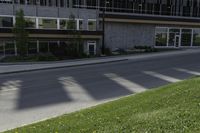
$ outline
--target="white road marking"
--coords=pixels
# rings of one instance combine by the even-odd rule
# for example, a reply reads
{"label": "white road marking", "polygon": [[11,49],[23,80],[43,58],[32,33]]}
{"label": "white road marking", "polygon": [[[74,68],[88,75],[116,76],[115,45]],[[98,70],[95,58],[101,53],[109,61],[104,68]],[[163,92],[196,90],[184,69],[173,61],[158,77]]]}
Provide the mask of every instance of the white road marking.
{"label": "white road marking", "polygon": [[142,86],[138,84],[124,78],[116,74],[112,73],[107,73],[109,74],[104,74],[105,76],[111,80],[116,82],[118,84],[124,87],[132,92],[137,92],[135,93],[139,92],[142,92],[146,90],[147,89]]}
{"label": "white road marking", "polygon": [[66,92],[73,100],[78,101],[94,101],[94,98],[92,97],[91,96],[85,89],[85,88],[80,85],[73,77],[63,77],[59,78],[60,83],[62,84],[66,91]]}
{"label": "white road marking", "polygon": [[185,69],[178,68],[174,68],[178,71],[183,72],[190,74],[199,76],[200,74],[200,72],[193,71]]}
{"label": "white road marking", "polygon": [[8,81],[2,84],[2,86],[0,88],[0,92],[3,92],[14,91],[18,90],[21,85],[20,86],[21,82],[20,80],[14,80],[12,81]]}
{"label": "white road marking", "polygon": [[173,77],[161,74],[156,72],[150,71],[144,71],[145,74],[158,78],[169,82],[173,82],[172,83],[181,81],[181,80]]}

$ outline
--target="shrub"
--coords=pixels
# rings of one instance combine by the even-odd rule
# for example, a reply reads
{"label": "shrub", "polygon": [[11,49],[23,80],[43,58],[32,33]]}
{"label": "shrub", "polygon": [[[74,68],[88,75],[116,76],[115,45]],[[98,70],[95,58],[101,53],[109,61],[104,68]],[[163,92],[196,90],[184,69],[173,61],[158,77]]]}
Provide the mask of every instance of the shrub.
{"label": "shrub", "polygon": [[52,54],[50,53],[41,53],[37,55],[21,56],[8,56],[2,59],[1,62],[25,62],[40,61],[55,61],[59,59]]}
{"label": "shrub", "polygon": [[105,55],[109,56],[113,54],[112,53],[110,49],[111,48],[105,48]]}

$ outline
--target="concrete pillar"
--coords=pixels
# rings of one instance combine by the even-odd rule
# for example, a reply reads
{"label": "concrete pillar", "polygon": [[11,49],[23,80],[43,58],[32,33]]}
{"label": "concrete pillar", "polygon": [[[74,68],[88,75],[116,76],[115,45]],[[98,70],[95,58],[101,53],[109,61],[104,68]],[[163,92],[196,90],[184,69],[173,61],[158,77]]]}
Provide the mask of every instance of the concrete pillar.
{"label": "concrete pillar", "polygon": [[5,41],[3,41],[3,45],[4,57],[6,55],[5,50]]}
{"label": "concrete pillar", "polygon": [[40,52],[39,47],[39,40],[37,40],[37,53],[39,53]]}
{"label": "concrete pillar", "polygon": [[57,22],[57,29],[60,29],[60,19],[58,17]]}
{"label": "concrete pillar", "polygon": [[36,21],[36,29],[39,29],[39,18],[37,16]]}
{"label": "concrete pillar", "polygon": [[16,42],[14,42],[15,54],[16,57],[17,55],[17,49]]}

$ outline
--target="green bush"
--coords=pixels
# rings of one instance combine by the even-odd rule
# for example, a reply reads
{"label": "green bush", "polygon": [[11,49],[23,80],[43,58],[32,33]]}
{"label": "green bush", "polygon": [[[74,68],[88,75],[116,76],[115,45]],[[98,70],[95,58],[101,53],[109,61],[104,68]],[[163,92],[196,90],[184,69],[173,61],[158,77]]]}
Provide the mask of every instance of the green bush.
{"label": "green bush", "polygon": [[41,53],[36,55],[22,56],[8,56],[2,59],[1,62],[26,62],[41,61],[54,61],[59,60],[57,57],[50,53]]}
{"label": "green bush", "polygon": [[57,57],[50,53],[47,53],[43,54],[45,53],[41,53],[37,55],[36,54],[36,59],[37,57],[36,61],[54,61],[59,60]]}
{"label": "green bush", "polygon": [[110,49],[111,48],[105,48],[105,55],[109,56],[113,54],[112,53]]}

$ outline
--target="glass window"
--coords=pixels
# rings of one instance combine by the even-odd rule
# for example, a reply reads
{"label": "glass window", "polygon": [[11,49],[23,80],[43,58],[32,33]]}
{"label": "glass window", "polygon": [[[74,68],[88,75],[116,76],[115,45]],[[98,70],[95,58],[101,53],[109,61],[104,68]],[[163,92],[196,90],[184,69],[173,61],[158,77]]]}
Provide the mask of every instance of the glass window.
{"label": "glass window", "polygon": [[156,46],[167,46],[167,33],[156,33]]}
{"label": "glass window", "polygon": [[91,31],[96,31],[96,21],[94,20],[88,20],[88,30]]}
{"label": "glass window", "polygon": [[156,46],[167,46],[167,28],[162,28],[158,27],[160,28],[156,28]]}
{"label": "glass window", "polygon": [[42,29],[57,29],[57,20],[55,19],[48,19],[40,18],[39,21],[39,28]]}
{"label": "glass window", "polygon": [[0,41],[0,56],[3,56],[4,54],[4,42],[2,41]]}
{"label": "glass window", "polygon": [[193,32],[193,46],[200,46],[200,29],[194,29]]}
{"label": "glass window", "polygon": [[67,29],[67,22],[69,21],[65,20],[60,20],[60,29]]}
{"label": "glass window", "polygon": [[53,41],[49,42],[49,51],[54,54],[59,54],[59,47],[58,42],[54,42]]}
{"label": "glass window", "polygon": [[76,28],[77,26],[77,21],[76,20],[62,19],[60,21],[60,29],[64,29],[73,30],[78,29]]}
{"label": "glass window", "polygon": [[83,20],[79,20],[79,30],[83,30]]}
{"label": "glass window", "polygon": [[5,44],[5,54],[10,55],[11,54],[15,54],[15,45],[13,41],[6,41]]}
{"label": "glass window", "polygon": [[13,18],[11,17],[0,17],[0,27],[13,27]]}
{"label": "glass window", "polygon": [[35,41],[33,42],[29,42],[28,45],[28,54],[33,54],[37,53],[37,42]]}
{"label": "glass window", "polygon": [[25,18],[26,24],[26,28],[36,28],[36,18]]}
{"label": "glass window", "polygon": [[181,40],[181,46],[191,46],[192,32],[192,30],[190,29],[182,29]]}
{"label": "glass window", "polygon": [[49,51],[49,47],[48,42],[40,42],[39,45],[39,49],[40,53],[48,53]]}

